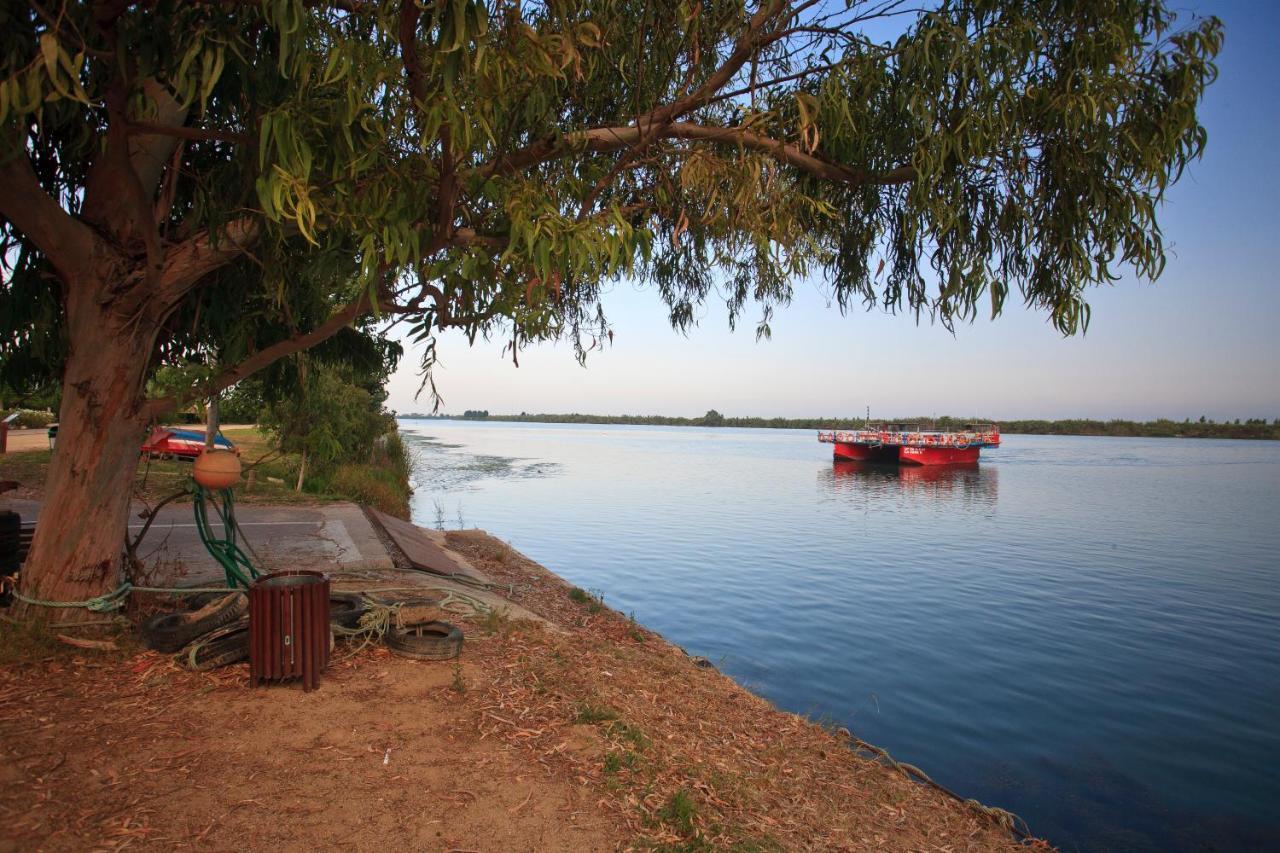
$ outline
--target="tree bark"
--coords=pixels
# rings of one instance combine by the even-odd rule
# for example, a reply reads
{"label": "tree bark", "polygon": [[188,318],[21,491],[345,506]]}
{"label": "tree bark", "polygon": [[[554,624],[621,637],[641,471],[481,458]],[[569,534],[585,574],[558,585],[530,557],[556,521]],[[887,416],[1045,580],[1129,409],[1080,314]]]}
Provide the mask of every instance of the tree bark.
{"label": "tree bark", "polygon": [[216,437],[220,427],[220,419],[219,396],[215,393],[209,398],[207,414],[205,445],[205,450],[213,450],[216,446]]}
{"label": "tree bark", "polygon": [[[107,288],[101,281],[68,288],[66,312],[69,349],[65,370],[58,436],[46,483],[45,497],[28,559],[22,571],[21,589],[27,597],[53,601],[80,601],[114,590],[120,582],[131,495],[147,422],[142,403],[146,374],[158,329],[144,318],[124,319],[113,313],[102,295]],[[25,618],[55,622],[83,617],[82,610],[28,605],[20,614]]]}

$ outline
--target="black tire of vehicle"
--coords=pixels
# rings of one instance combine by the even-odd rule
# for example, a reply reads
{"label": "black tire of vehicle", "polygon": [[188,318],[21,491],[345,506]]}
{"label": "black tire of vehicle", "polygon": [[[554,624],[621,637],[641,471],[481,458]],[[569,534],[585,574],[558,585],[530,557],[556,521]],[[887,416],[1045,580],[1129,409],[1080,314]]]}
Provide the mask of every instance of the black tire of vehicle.
{"label": "black tire of vehicle", "polygon": [[447,660],[459,657],[464,638],[461,629],[449,623],[441,621],[431,621],[401,626],[391,625],[383,639],[388,648],[403,656],[424,660]]}
{"label": "black tire of vehicle", "polygon": [[368,603],[362,594],[355,593],[331,592],[329,599],[330,625],[350,630],[358,628],[360,619],[368,610]]}
{"label": "black tire of vehicle", "polygon": [[247,596],[237,592],[225,596],[194,612],[179,611],[157,614],[145,621],[141,627],[142,638],[149,648],[164,653],[174,653],[195,639],[239,619],[247,613],[248,605]]}

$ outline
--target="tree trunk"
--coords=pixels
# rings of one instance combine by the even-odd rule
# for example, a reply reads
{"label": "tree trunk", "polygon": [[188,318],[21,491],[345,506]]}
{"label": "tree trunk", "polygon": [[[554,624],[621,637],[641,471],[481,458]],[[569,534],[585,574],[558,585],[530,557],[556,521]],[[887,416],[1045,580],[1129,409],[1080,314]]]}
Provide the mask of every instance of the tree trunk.
{"label": "tree trunk", "polygon": [[301,453],[299,472],[295,489],[296,492],[301,492],[304,482],[307,458],[307,454],[304,448]]}
{"label": "tree trunk", "polygon": [[[145,378],[157,331],[141,316],[128,323],[112,313],[101,296],[104,288],[90,287],[68,297],[67,310],[69,351],[65,370],[57,440],[47,478],[45,495],[30,554],[21,574],[21,591],[28,597],[54,601],[81,601],[113,590],[119,585],[131,496],[147,419],[142,406]],[[20,611],[23,618],[53,621],[83,618],[83,611],[31,605]]]}

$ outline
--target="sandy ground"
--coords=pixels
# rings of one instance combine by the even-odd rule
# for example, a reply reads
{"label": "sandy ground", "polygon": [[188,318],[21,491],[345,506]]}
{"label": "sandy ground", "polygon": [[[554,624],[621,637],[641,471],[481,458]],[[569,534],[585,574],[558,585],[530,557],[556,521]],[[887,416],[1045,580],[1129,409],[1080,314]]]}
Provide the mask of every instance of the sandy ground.
{"label": "sandy ground", "polygon": [[49,446],[47,429],[24,429],[20,430],[10,430],[7,435],[6,452],[19,452],[35,450],[47,450]]}
{"label": "sandy ground", "polygon": [[198,675],[153,652],[76,652],[0,669],[0,850],[169,849],[308,849],[472,851],[543,850],[1025,850],[988,817],[849,750],[847,737],[776,709],[713,670],[700,668],[675,647],[599,603],[575,594],[553,574],[480,532],[450,533],[447,543],[500,583],[515,585],[511,599],[552,624],[476,616],[459,620],[467,637],[460,662],[422,662],[401,658],[380,647],[355,651],[341,643],[319,690],[309,694],[292,685],[249,690],[245,665]]}

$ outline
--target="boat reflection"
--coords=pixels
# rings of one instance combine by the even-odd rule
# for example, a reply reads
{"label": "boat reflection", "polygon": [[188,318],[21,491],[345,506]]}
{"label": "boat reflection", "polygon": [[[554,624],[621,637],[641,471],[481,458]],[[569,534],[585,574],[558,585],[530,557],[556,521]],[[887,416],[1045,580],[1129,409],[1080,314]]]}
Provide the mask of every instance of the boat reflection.
{"label": "boat reflection", "polygon": [[992,466],[972,465],[929,465],[921,466],[834,460],[830,468],[821,470],[819,477],[840,499],[873,500],[887,500],[898,498],[968,506],[984,510],[994,508],[998,499],[998,469]]}

